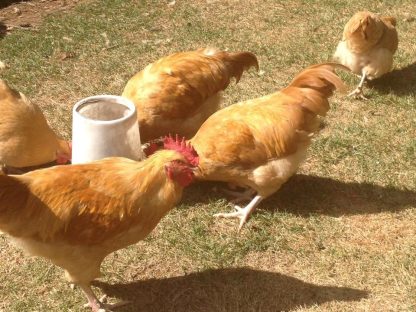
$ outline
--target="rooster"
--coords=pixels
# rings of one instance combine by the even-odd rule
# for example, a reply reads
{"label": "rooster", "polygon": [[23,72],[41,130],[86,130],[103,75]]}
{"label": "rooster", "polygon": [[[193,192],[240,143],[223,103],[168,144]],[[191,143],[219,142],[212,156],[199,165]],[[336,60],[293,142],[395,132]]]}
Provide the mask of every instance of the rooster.
{"label": "rooster", "polygon": [[258,64],[256,56],[249,52],[230,53],[209,48],[193,51],[176,53],[161,59],[149,65],[130,79],[124,89],[122,96],[132,100],[136,106],[142,144],[170,133],[176,133],[187,138],[192,137],[207,118],[220,108],[221,93],[229,84],[232,77],[238,82],[243,72],[254,65],[258,70]]}
{"label": "rooster", "polygon": [[363,84],[366,79],[372,80],[378,78],[392,70],[393,62],[393,56],[398,47],[398,36],[396,28],[396,19],[393,17],[384,17],[368,12],[357,12],[348,22],[345,26],[342,41],[340,41],[333,58],[350,69],[354,73],[362,76],[357,88],[348,95],[366,99],[362,91]]}
{"label": "rooster", "polygon": [[42,112],[38,106],[30,102],[23,94],[11,89],[5,81],[0,79],[0,164],[10,167],[14,167],[18,168],[36,166],[55,161],[59,164],[66,164],[71,158],[71,146],[70,142],[61,140],[49,126]]}
{"label": "rooster", "polygon": [[198,163],[198,157],[193,148],[184,142],[178,142],[171,138],[165,138],[165,149],[140,162],[118,157],[108,158],[90,163],[67,166],[59,166],[33,171],[22,175],[14,176],[0,175],[0,230],[10,235],[16,243],[31,254],[49,259],[53,263],[63,268],[69,281],[80,286],[88,300],[88,304],[94,312],[106,311],[115,306],[102,303],[94,294],[90,285],[91,281],[99,276],[101,263],[108,254],[144,239],[155,227],[164,215],[168,213],[180,199],[184,188],[194,180],[194,170]]}
{"label": "rooster", "polygon": [[319,130],[319,121],[318,116],[324,116],[329,109],[328,99],[335,89],[344,89],[344,84],[334,72],[335,67],[347,68],[338,64],[327,63],[312,66],[307,68],[295,77],[289,86],[278,92],[266,96],[230,106],[219,111],[206,120],[194,137],[190,141],[200,157],[200,163],[195,175],[197,180],[224,181],[247,189],[240,199],[249,198],[250,202],[244,209],[236,205],[234,212],[216,214],[217,217],[240,218],[239,231],[250,214],[263,199],[276,192],[296,171],[306,156],[306,152],[312,137]]}

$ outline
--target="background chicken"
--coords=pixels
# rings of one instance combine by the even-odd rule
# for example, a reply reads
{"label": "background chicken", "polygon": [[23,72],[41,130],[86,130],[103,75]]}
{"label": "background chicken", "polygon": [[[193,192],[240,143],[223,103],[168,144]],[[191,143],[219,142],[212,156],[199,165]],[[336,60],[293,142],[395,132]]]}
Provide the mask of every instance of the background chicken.
{"label": "background chicken", "polygon": [[22,247],[31,254],[44,257],[66,270],[66,275],[70,282],[78,284],[84,292],[93,311],[110,307],[101,303],[94,294],[89,283],[100,275],[100,264],[109,253],[135,243],[148,235],[166,213],[180,200],[183,190],[193,179],[193,169],[198,163],[198,158],[195,152],[190,146],[167,138],[165,146],[168,150],[162,150],[142,162],[138,162],[124,158],[109,158],[91,163],[68,166],[57,166],[32,172],[18,176],[0,175],[0,230],[9,234]]}
{"label": "background chicken", "polygon": [[195,51],[177,53],[163,58],[149,65],[143,70],[132,77],[125,87],[122,96],[128,98],[134,102],[137,109],[142,144],[170,133],[176,133],[187,138],[192,137],[207,118],[220,108],[221,92],[228,86],[232,77],[238,82],[244,70],[254,66],[258,69],[258,62],[254,54],[247,52],[230,53],[213,49],[202,49]]}
{"label": "background chicken", "polygon": [[0,80],[0,164],[19,168],[24,167],[35,166],[55,161],[62,164],[71,159],[71,147],[69,142],[59,139],[55,133],[49,126],[42,112],[38,106],[30,102],[23,94],[11,89],[5,81]]}
{"label": "background chicken", "polygon": [[196,173],[196,178],[202,180],[223,181],[248,188],[248,192],[243,195],[251,200],[245,208],[235,207],[236,211],[231,213],[223,213],[215,215],[222,217],[235,217],[240,219],[240,230],[247,219],[252,210],[266,197],[274,193],[294,174],[305,157],[307,148],[311,142],[311,137],[319,130],[319,122],[318,115],[324,116],[329,108],[328,98],[336,88],[344,88],[342,81],[334,72],[335,64],[322,64],[309,67],[296,76],[289,86],[279,92],[259,98],[230,106],[215,113],[204,123],[194,137],[190,140],[200,158],[199,168]]}
{"label": "background chicken", "polygon": [[348,22],[345,26],[342,41],[339,42],[334,57],[340,63],[350,68],[352,72],[361,76],[361,81],[355,90],[349,94],[363,98],[362,87],[365,80],[377,78],[392,70],[393,63],[393,56],[397,49],[398,45],[398,35],[395,28],[396,20],[394,17],[381,17],[375,14],[368,12],[357,12]]}

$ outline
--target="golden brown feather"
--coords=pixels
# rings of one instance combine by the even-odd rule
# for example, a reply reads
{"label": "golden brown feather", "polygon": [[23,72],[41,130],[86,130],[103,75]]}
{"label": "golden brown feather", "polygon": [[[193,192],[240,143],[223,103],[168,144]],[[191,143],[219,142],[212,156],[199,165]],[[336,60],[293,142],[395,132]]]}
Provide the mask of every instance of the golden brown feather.
{"label": "golden brown feather", "polygon": [[152,140],[171,133],[176,133],[187,138],[192,137],[206,119],[220,107],[220,91],[225,90],[234,76],[238,83],[243,71],[255,66],[258,70],[258,64],[256,56],[249,52],[242,52],[230,53],[208,48],[194,51],[176,53],[161,59],[149,65],[130,79],[124,89],[122,95],[135,103],[137,109],[142,143]]}
{"label": "golden brown feather", "polygon": [[250,188],[258,193],[245,208],[230,214],[219,214],[219,216],[236,217],[240,218],[240,229],[250,213],[261,200],[277,191],[283,183],[293,175],[304,158],[312,136],[319,130],[319,120],[317,115],[325,115],[329,108],[327,99],[336,88],[344,89],[344,85],[340,79],[334,72],[335,64],[321,64],[309,67],[296,76],[289,86],[276,93],[230,106],[215,113],[204,123],[196,134],[190,141],[198,153],[200,160],[199,170],[195,173],[197,179],[202,180],[223,181]]}

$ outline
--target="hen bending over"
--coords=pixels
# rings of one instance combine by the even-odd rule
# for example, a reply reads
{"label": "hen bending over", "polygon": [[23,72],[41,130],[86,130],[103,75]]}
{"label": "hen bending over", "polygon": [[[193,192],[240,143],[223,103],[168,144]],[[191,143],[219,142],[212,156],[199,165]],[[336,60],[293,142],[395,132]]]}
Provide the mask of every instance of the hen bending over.
{"label": "hen bending over", "polygon": [[188,139],[192,137],[207,118],[220,108],[221,96],[221,91],[226,89],[233,77],[239,82],[243,72],[253,66],[258,69],[258,64],[256,56],[249,52],[240,52],[232,53],[209,48],[193,51],[176,53],[160,59],[149,65],[130,79],[126,85],[121,95],[133,101],[137,109],[141,140],[142,144],[169,134],[175,133]]}
{"label": "hen bending over", "polygon": [[392,17],[379,16],[369,12],[357,12],[348,22],[344,28],[342,41],[340,41],[333,58],[350,69],[354,73],[362,77],[356,89],[349,94],[366,100],[362,91],[364,81],[367,79],[371,80],[379,77],[391,71],[393,64],[393,56],[398,47],[398,36],[396,28],[396,19]]}
{"label": "hen bending over", "polygon": [[94,312],[105,311],[112,306],[101,303],[90,287],[91,281],[100,276],[100,264],[108,254],[144,239],[154,228],[163,216],[168,213],[181,198],[183,189],[192,182],[194,176],[193,171],[198,162],[198,158],[192,147],[168,138],[165,143],[166,150],[159,151],[144,161],[138,162],[124,158],[108,158],[86,164],[53,167],[35,171],[19,176],[0,175],[0,230],[10,235],[16,243],[32,255],[44,257],[64,269],[70,282],[79,285],[88,299],[88,304]]}
{"label": "hen bending over", "polygon": [[5,81],[0,79],[0,164],[10,167],[18,168],[42,165],[56,160],[58,164],[64,164],[71,160],[71,143],[60,139],[58,137],[48,124],[42,112],[38,106],[32,103],[22,94],[12,89]]}
{"label": "hen bending over", "polygon": [[335,67],[347,68],[341,65],[328,63],[316,65],[307,68],[295,77],[289,86],[278,92],[266,96],[230,106],[217,112],[207,119],[196,134],[190,141],[200,157],[200,163],[195,175],[198,180],[222,181],[248,188],[256,194],[245,208],[235,207],[235,212],[218,214],[215,216],[240,218],[239,230],[241,229],[250,214],[261,201],[277,191],[296,171],[306,156],[306,152],[312,137],[319,129],[319,123],[318,115],[324,116],[329,109],[328,99],[335,89],[344,89],[344,84],[334,72]]}

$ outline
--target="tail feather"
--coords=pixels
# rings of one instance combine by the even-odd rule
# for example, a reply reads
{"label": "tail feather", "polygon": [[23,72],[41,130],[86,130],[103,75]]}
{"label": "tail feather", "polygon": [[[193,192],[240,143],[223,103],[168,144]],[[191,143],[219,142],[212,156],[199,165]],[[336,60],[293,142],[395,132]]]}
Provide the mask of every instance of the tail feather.
{"label": "tail feather", "polygon": [[335,68],[341,68],[349,71],[348,67],[335,63],[324,63],[322,64],[312,65],[301,72],[294,78],[287,88],[283,89],[282,92],[291,95],[298,93],[300,89],[304,98],[302,102],[303,107],[318,115],[324,116],[329,109],[329,104],[327,100],[333,93],[334,90],[339,90],[342,92],[346,92],[346,86],[339,77],[335,74]]}
{"label": "tail feather", "polygon": [[384,22],[387,22],[391,24],[393,26],[397,26],[397,21],[395,17],[389,16],[383,16],[382,18],[381,16],[381,20]]}
{"label": "tail feather", "polygon": [[214,58],[221,61],[227,69],[230,78],[233,77],[235,78],[237,83],[238,83],[244,71],[254,67],[259,71],[259,66],[258,61],[256,55],[250,52],[231,52],[221,51],[217,49],[213,48],[205,48],[207,49],[200,50],[206,55]]}
{"label": "tail feather", "polygon": [[230,75],[236,79],[236,83],[238,83],[244,71],[248,70],[252,67],[255,67],[258,72],[259,66],[257,58],[253,53],[249,52],[235,52],[233,53],[227,53],[227,57],[224,60],[228,67],[230,71]]}

